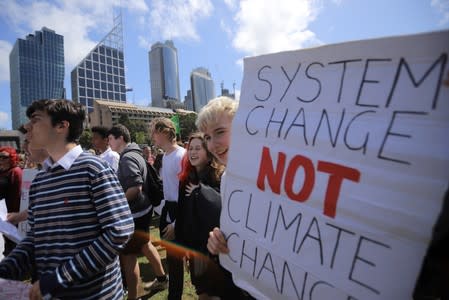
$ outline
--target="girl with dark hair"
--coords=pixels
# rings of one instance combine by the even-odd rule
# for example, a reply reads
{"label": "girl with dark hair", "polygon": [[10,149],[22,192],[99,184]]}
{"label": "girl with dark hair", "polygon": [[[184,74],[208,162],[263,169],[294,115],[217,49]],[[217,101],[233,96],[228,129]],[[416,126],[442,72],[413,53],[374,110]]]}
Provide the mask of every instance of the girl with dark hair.
{"label": "girl with dark hair", "polygon": [[210,296],[222,296],[226,287],[222,270],[220,266],[208,256],[207,243],[209,232],[215,227],[219,225],[221,207],[220,192],[220,178],[225,167],[218,163],[213,156],[207,149],[203,133],[193,133],[188,141],[186,154],[182,162],[182,170],[179,175],[180,183],[178,206],[175,230],[176,242],[187,248],[187,252],[192,282],[200,299],[206,299]]}
{"label": "girl with dark hair", "polygon": [[[22,169],[18,165],[18,156],[15,149],[11,147],[0,147],[0,199],[5,199],[8,213],[18,212],[20,208],[21,187],[22,181]],[[7,256],[15,247],[15,243],[10,240],[5,236],[5,245],[4,256]]]}

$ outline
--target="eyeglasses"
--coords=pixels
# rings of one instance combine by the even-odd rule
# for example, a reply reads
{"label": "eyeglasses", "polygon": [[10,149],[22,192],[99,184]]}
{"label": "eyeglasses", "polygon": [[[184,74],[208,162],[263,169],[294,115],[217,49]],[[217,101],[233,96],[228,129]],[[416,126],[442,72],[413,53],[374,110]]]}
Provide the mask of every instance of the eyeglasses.
{"label": "eyeglasses", "polygon": [[9,156],[0,156],[0,159],[9,159]]}

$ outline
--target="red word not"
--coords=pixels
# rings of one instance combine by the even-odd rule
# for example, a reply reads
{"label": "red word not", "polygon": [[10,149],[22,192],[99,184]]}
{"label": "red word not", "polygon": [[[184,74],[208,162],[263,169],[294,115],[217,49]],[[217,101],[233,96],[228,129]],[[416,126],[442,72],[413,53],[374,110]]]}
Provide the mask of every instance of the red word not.
{"label": "red word not", "polygon": [[[282,152],[278,153],[277,165],[273,166],[273,161],[268,147],[263,147],[261,160],[257,182],[257,187],[265,192],[265,178],[273,193],[280,194],[282,180],[284,183],[284,189],[287,196],[292,200],[300,202],[304,202],[308,200],[314,187],[315,181],[315,168],[311,159],[301,155],[295,155],[288,163],[286,171],[284,172],[286,164],[286,154]],[[336,214],[336,209],[340,191],[343,180],[347,179],[355,182],[359,182],[360,176],[360,172],[356,169],[326,161],[318,160],[317,171],[329,174],[329,178],[325,196],[323,213],[328,216],[334,218]],[[293,185],[296,174],[299,168],[303,168],[305,176],[301,189],[296,193],[293,189]]]}

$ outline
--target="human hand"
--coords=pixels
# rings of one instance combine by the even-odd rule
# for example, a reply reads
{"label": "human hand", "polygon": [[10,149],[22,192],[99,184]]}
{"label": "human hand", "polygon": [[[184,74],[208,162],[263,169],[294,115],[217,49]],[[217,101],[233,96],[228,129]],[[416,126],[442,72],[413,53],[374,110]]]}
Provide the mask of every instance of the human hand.
{"label": "human hand", "polygon": [[174,225],[172,224],[168,224],[164,229],[162,232],[163,234],[162,238],[166,240],[173,240],[175,237]]}
{"label": "human hand", "polygon": [[196,184],[189,183],[186,187],[186,194],[184,195],[189,196],[193,193],[193,192],[195,189],[199,187],[199,185],[194,185]]}
{"label": "human hand", "polygon": [[209,236],[207,244],[207,247],[210,253],[214,255],[218,255],[219,253],[223,253],[227,254],[229,253],[229,249],[227,246],[227,242],[223,234],[218,227],[215,227],[210,233],[209,231]]}
{"label": "human hand", "polygon": [[10,223],[14,224],[18,224],[18,223],[26,220],[27,218],[27,211],[25,210],[21,212],[17,212],[7,213],[6,218],[6,220]]}
{"label": "human hand", "polygon": [[30,300],[42,300],[41,290],[40,289],[40,285],[39,281],[36,281],[33,285],[30,290],[29,295]]}

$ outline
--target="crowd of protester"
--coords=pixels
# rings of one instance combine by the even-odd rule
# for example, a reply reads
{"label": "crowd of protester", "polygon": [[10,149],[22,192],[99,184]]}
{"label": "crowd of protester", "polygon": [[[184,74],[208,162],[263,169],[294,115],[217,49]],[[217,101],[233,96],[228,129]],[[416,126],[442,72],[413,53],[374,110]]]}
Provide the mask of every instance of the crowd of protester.
{"label": "crowd of protester", "polygon": [[[30,291],[30,299],[138,299],[138,287],[141,275],[137,258],[142,254],[149,262],[155,275],[154,281],[143,283],[144,288],[155,292],[168,288],[168,299],[181,299],[183,294],[184,264],[188,266],[191,280],[199,299],[252,299],[251,295],[234,284],[231,273],[220,266],[218,254],[229,252],[225,237],[219,228],[222,194],[226,181],[226,168],[231,140],[231,125],[239,103],[227,97],[219,97],[209,102],[198,115],[196,125],[199,131],[191,134],[184,143],[178,144],[175,125],[169,118],[155,118],[148,126],[152,145],[142,147],[131,141],[130,131],[120,123],[110,128],[98,126],[92,128],[92,150],[81,148],[78,142],[84,127],[86,112],[82,106],[67,100],[41,100],[33,102],[27,110],[29,122],[21,128],[25,138],[22,156],[12,147],[0,147],[0,199],[5,199],[8,212],[8,221],[14,224],[27,220],[30,226],[25,238],[17,245],[5,236],[5,257],[0,263],[0,278],[19,280],[31,278],[33,285]],[[153,165],[162,178],[164,195],[159,220],[161,244],[166,250],[167,271],[163,267],[160,255],[150,236],[150,226],[154,216],[154,207],[148,204],[148,196],[143,187],[149,173],[147,165]],[[20,212],[22,168],[38,168],[38,172],[29,189],[29,207]],[[447,243],[447,233],[442,239]]]}

